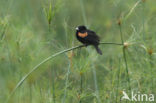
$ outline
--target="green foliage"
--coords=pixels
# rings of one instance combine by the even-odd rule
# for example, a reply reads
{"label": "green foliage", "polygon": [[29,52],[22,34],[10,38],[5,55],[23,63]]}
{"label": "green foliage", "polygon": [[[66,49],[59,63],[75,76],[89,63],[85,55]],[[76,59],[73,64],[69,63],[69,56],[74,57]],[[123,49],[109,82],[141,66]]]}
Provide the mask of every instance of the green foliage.
{"label": "green foliage", "polygon": [[[155,66],[156,58],[156,34],[156,18],[155,20],[156,12],[156,4],[155,0],[7,0],[0,0],[0,103],[8,102],[9,103],[126,103],[120,99],[123,95],[121,91],[125,90],[130,96],[130,91],[134,91],[149,94],[156,94],[156,64]],[[83,24],[88,26],[91,29],[97,32],[100,37],[101,43],[100,48],[102,49],[103,55],[98,55],[93,46],[79,48],[80,43],[75,39],[75,27]],[[127,103],[133,103],[128,101],[127,101]]]}

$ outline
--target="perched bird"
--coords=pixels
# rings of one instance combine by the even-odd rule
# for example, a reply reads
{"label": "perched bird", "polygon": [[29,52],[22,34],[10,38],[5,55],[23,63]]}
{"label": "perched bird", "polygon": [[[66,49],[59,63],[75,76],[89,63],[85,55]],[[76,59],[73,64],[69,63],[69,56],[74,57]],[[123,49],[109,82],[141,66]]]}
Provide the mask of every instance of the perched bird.
{"label": "perched bird", "polygon": [[82,25],[83,26],[78,26],[76,29],[76,36],[78,40],[82,43],[87,46],[89,45],[93,45],[95,48],[98,54],[99,53],[101,56],[102,54],[102,52],[98,46],[99,44],[100,39],[99,41],[99,37],[98,34],[97,36],[95,32],[88,29],[84,26]]}

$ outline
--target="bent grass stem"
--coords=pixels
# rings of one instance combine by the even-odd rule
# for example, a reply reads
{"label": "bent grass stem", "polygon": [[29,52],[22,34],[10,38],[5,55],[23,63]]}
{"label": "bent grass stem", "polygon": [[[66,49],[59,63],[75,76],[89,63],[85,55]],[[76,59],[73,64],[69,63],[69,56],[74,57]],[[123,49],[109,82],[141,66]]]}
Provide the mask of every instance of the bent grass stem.
{"label": "bent grass stem", "polygon": [[[85,47],[85,45],[78,45],[80,46],[76,46],[68,49],[63,50],[52,55],[48,57],[42,61],[34,67],[24,76],[23,77],[17,84],[13,90],[10,94],[10,95],[5,103],[8,103],[10,99],[13,95],[17,89],[17,88],[21,86],[24,81],[36,70],[43,64],[55,57],[62,54],[70,51],[73,50],[80,48]],[[99,44],[105,44],[120,45],[124,45],[120,43],[114,43],[108,42],[104,43],[106,42],[102,42]]]}

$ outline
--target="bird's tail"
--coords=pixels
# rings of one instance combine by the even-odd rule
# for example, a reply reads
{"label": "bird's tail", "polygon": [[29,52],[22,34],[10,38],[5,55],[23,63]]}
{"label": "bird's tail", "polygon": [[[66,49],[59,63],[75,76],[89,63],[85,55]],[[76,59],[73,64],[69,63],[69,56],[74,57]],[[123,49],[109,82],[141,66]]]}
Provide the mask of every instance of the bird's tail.
{"label": "bird's tail", "polygon": [[102,55],[102,52],[98,46],[99,45],[95,45],[95,46],[97,53],[100,53],[98,54]]}

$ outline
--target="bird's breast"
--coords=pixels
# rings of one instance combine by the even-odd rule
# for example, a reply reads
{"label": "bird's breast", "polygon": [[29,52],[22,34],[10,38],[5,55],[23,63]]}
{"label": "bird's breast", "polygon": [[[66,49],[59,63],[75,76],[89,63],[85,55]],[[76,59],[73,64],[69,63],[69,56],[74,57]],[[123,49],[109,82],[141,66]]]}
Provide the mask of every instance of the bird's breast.
{"label": "bird's breast", "polygon": [[86,32],[84,33],[78,32],[78,36],[82,38],[84,38],[88,36],[88,33]]}

